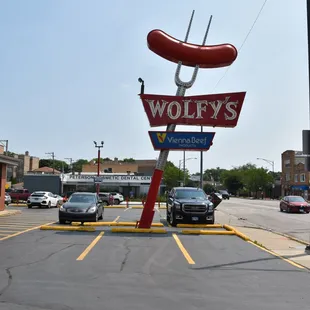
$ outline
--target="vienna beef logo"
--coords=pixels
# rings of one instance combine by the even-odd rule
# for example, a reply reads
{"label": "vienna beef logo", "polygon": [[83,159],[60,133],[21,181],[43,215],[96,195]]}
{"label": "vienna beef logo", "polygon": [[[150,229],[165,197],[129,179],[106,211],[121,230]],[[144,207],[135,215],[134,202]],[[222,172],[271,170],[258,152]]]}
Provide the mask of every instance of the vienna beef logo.
{"label": "vienna beef logo", "polygon": [[[215,94],[210,95],[192,96],[183,97],[179,96],[169,96],[142,94],[141,97],[145,111],[148,117],[151,127],[162,126],[169,124],[190,125],[197,125],[219,127],[235,127],[237,124],[246,93],[244,92],[239,92],[237,93]],[[158,139],[165,139],[165,137],[158,137]]]}
{"label": "vienna beef logo", "polygon": [[165,139],[167,134],[165,133],[158,133],[156,134],[157,136],[159,144],[160,143],[164,143]]}

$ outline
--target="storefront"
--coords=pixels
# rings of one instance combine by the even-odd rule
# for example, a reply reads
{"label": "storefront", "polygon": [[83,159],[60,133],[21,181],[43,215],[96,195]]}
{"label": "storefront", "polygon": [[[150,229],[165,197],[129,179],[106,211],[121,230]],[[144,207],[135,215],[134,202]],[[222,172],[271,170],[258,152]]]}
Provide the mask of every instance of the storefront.
{"label": "storefront", "polygon": [[295,195],[304,197],[307,201],[308,200],[308,196],[309,186],[305,185],[294,185],[290,187],[290,195]]}
{"label": "storefront", "polygon": [[[142,176],[131,174],[112,174],[112,173],[100,175],[98,178],[95,173],[81,173],[79,174],[65,174],[61,175],[62,185],[62,189],[63,193],[70,191],[95,191],[96,183],[100,183],[100,191],[103,192],[114,191],[122,193],[125,197],[130,196],[131,191],[135,197],[140,197],[147,194],[151,182],[152,176]],[[162,194],[164,191],[164,186],[162,183],[159,194]]]}
{"label": "storefront", "polygon": [[8,156],[2,155],[0,155],[0,211],[3,211],[5,208],[5,191],[6,179],[7,167],[10,166],[18,166],[19,160],[13,158]]}

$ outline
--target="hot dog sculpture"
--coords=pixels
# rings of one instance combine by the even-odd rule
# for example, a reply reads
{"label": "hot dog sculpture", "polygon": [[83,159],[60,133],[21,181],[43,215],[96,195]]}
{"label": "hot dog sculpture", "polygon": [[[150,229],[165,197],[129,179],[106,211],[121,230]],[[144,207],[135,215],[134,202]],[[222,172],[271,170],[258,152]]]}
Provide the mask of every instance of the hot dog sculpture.
{"label": "hot dog sculpture", "polygon": [[187,43],[176,39],[164,32],[156,29],[148,33],[147,40],[149,49],[161,57],[173,62],[177,63],[181,61],[183,65],[192,67],[199,66],[199,68],[216,68],[229,66],[234,62],[237,57],[237,50],[233,45],[229,44],[212,45],[206,46]]}

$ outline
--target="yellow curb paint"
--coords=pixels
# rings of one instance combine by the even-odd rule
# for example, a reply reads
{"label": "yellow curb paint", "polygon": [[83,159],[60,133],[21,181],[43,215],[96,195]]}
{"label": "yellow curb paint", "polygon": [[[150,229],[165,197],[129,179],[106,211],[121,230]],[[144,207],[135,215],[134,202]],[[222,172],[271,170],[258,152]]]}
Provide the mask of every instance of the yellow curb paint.
{"label": "yellow curb paint", "polygon": [[203,235],[235,235],[235,232],[233,231],[221,231],[203,230],[182,230],[182,234],[186,234]]}
{"label": "yellow curb paint", "polygon": [[78,226],[74,227],[70,226],[54,226],[42,225],[40,228],[40,230],[45,230],[62,231],[77,231],[94,232],[95,230],[95,228],[94,227]]}
{"label": "yellow curb paint", "polygon": [[168,232],[164,229],[159,229],[154,228],[148,229],[132,228],[112,227],[111,230],[112,233],[148,233],[161,234],[165,234]]}
{"label": "yellow curb paint", "polygon": [[184,256],[187,261],[190,265],[194,265],[195,264],[194,260],[193,260],[188,252],[183,245],[179,238],[176,234],[172,234],[172,235],[180,250]]}
{"label": "yellow curb paint", "polygon": [[232,226],[225,224],[224,223],[223,228],[229,231],[234,231],[235,230]]}
{"label": "yellow curb paint", "polygon": [[80,255],[76,260],[79,261],[85,260],[84,259],[89,253],[102,237],[104,234],[104,232],[100,232],[99,234],[89,245]]}
{"label": "yellow curb paint", "polygon": [[177,227],[180,228],[223,228],[223,225],[219,224],[177,224]]}
{"label": "yellow curb paint", "polygon": [[223,225],[223,229],[224,228],[228,231],[232,231],[236,234],[235,235],[242,239],[246,241],[249,241],[250,239],[249,237],[239,231],[235,228],[229,225],[225,225],[227,224]]}
{"label": "yellow curb paint", "polygon": [[[27,229],[23,231],[18,232],[14,234],[4,237],[5,238],[0,238],[0,242],[1,241],[17,236],[27,232],[41,228],[43,226],[37,226],[35,227],[34,227]],[[49,222],[51,223],[47,223],[44,225],[50,225],[56,223],[54,222]]]}
{"label": "yellow curb paint", "polygon": [[1,212],[0,210],[0,217],[8,217],[14,215],[21,214],[22,212],[18,210],[13,210],[15,211],[8,212],[8,213],[6,212],[2,214],[1,215],[2,210]]}
{"label": "yellow curb paint", "polygon": [[305,269],[305,267],[299,264],[276,253],[272,251],[260,246],[249,240],[247,242],[253,245],[270,254],[277,257],[290,264],[296,267],[301,269]]}
{"label": "yellow curb paint", "polygon": [[[98,226],[96,227],[105,226],[112,226],[110,225],[114,223],[115,222],[85,222],[84,225],[89,227],[90,226]],[[81,222],[72,222],[71,224],[72,226],[76,226],[83,227],[81,224]]]}
{"label": "yellow curb paint", "polygon": [[[130,226],[134,227],[136,226],[136,222],[112,222],[110,226]],[[163,227],[165,226],[161,223],[152,223],[151,226],[154,227]]]}

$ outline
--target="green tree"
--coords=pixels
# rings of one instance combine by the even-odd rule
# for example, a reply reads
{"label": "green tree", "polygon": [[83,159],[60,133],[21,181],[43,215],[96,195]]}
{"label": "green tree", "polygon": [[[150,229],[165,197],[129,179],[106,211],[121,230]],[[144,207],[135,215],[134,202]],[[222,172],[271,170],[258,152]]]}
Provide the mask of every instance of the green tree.
{"label": "green tree", "polygon": [[125,162],[132,163],[136,162],[135,161],[135,159],[131,158],[125,158],[121,161]]}
{"label": "green tree", "polygon": [[221,180],[221,175],[227,170],[225,169],[221,169],[220,167],[216,167],[218,168],[206,169],[204,172],[203,178],[205,181],[209,181],[220,182]]}
{"label": "green tree", "polygon": [[[103,164],[106,160],[107,162],[106,158],[100,158],[100,164]],[[90,161],[93,161],[96,165],[98,161],[98,160],[97,156],[96,158],[94,158]],[[110,158],[109,161],[111,161]]]}
{"label": "green tree", "polygon": [[[181,170],[177,167],[170,161],[168,161],[165,167],[164,174],[163,176],[164,182],[168,189],[171,189],[172,187],[179,186],[179,182],[184,179],[184,174],[182,170]],[[188,181],[188,173],[186,170],[186,181]]]}
{"label": "green tree", "polygon": [[73,162],[72,167],[73,171],[76,172],[82,172],[82,166],[88,164],[89,162],[88,160],[84,159],[78,159],[77,161]]}
{"label": "green tree", "polygon": [[69,172],[69,168],[68,164],[64,161],[58,160],[55,159],[54,161],[51,159],[40,159],[39,163],[39,167],[48,167],[53,168],[61,172],[64,171],[65,173]]}
{"label": "green tree", "polygon": [[203,187],[203,189],[205,192],[205,193],[209,194],[213,192],[215,192],[215,190],[214,186],[213,186],[210,184],[206,183]]}
{"label": "green tree", "polygon": [[237,170],[231,170],[229,171],[225,171],[222,175],[222,180],[224,185],[228,191],[228,192],[233,194],[236,195],[236,194],[239,190],[243,188],[244,185],[242,180],[243,176],[241,172]]}

